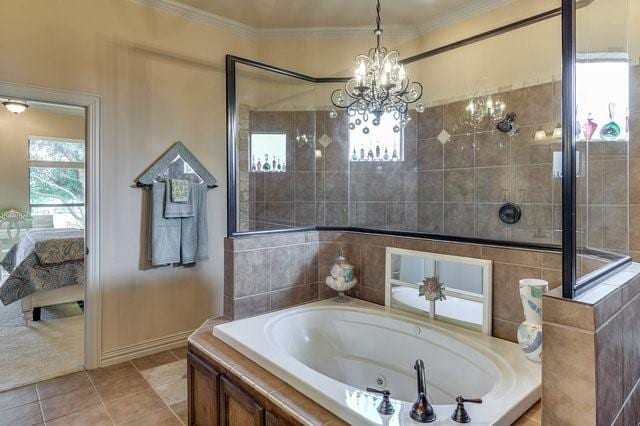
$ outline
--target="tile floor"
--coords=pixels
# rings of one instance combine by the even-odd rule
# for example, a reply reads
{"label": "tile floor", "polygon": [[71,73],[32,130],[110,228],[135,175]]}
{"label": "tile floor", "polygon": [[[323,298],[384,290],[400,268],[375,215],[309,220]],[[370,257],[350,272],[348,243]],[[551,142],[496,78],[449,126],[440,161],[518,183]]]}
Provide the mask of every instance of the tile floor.
{"label": "tile floor", "polygon": [[155,354],[91,371],[83,371],[0,393],[0,426],[62,425],[66,426],[85,425],[93,426],[112,425],[145,425],[180,426],[186,424],[187,412],[186,347]]}

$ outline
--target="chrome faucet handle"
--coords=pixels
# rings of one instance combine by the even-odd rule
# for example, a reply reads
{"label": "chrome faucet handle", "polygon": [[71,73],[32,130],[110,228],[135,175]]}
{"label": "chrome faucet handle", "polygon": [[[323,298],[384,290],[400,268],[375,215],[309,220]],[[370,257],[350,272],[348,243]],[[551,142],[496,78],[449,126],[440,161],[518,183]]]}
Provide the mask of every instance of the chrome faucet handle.
{"label": "chrome faucet handle", "polygon": [[410,417],[414,420],[421,423],[430,423],[436,421],[436,415],[432,406],[428,401],[426,394],[427,394],[426,387],[426,379],[424,363],[422,360],[418,359],[415,363],[414,368],[417,373],[417,379],[418,397],[416,401],[413,405],[410,412]]}
{"label": "chrome faucet handle", "polygon": [[483,399],[477,398],[472,398],[468,399],[461,396],[457,396],[456,401],[457,405],[451,417],[452,420],[459,423],[468,423],[472,421],[466,410],[463,403],[472,403],[481,404]]}
{"label": "chrome faucet handle", "polygon": [[386,415],[390,415],[394,413],[394,409],[391,403],[389,398],[391,393],[387,390],[380,390],[368,387],[365,389],[369,392],[381,394],[383,398],[381,402],[377,408],[377,411],[381,414]]}

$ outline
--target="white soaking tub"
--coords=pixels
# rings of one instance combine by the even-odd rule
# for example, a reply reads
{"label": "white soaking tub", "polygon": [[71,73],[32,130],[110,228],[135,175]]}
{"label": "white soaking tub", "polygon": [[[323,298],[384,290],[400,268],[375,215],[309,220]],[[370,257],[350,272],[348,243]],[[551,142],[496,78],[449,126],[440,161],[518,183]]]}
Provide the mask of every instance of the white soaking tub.
{"label": "white soaking tub", "polygon": [[[394,425],[420,424],[410,419],[409,412],[417,394],[416,373],[413,367],[417,358],[425,362],[428,395],[437,415],[436,424],[456,424],[450,418],[455,406],[455,396],[460,395],[469,398],[482,397],[482,405],[465,404],[474,424],[509,425],[539,399],[541,394],[541,365],[526,360],[516,344],[440,322],[398,312],[366,302],[352,299],[347,303],[337,303],[327,300],[215,326],[213,334],[350,424],[357,425],[375,424]],[[392,417],[380,415],[376,409],[381,397],[365,391],[366,386],[390,390],[395,412]]]}

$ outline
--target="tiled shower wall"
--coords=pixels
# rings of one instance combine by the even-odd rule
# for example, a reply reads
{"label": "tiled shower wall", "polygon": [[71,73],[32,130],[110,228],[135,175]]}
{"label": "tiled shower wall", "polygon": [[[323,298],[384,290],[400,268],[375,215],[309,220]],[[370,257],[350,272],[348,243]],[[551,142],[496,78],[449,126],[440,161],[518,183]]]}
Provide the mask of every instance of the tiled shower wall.
{"label": "tiled shower wall", "polygon": [[225,316],[231,319],[237,319],[264,313],[311,301],[336,296],[324,283],[330,266],[341,249],[348,261],[354,265],[354,273],[359,282],[355,288],[350,291],[351,295],[375,303],[384,304],[385,268],[386,247],[396,247],[421,251],[493,260],[493,336],[515,341],[517,325],[524,320],[518,288],[519,280],[525,278],[540,278],[549,281],[551,289],[559,286],[561,281],[561,262],[560,253],[410,238],[347,232],[295,232],[270,236],[244,237],[225,239],[225,291],[224,308]]}
{"label": "tiled shower wall", "polygon": [[[493,130],[474,132],[461,122],[467,100],[431,107],[423,114],[415,114],[404,134],[404,162],[349,162],[348,124],[344,113],[332,120],[326,111],[249,111],[249,131],[286,132],[288,136],[287,151],[287,173],[248,173],[249,221],[241,220],[241,230],[279,229],[306,226],[345,226],[408,231],[510,241],[556,244],[561,243],[561,177],[553,172],[553,153],[560,151],[560,140],[534,141],[535,131],[543,129],[550,135],[560,120],[560,83],[556,82],[502,92],[496,95],[506,102],[508,111],[516,112],[521,131],[512,137]],[[579,199],[578,241],[591,247],[627,251],[627,144],[616,142],[579,144],[582,166],[578,179]],[[517,202],[522,207],[522,220],[514,225],[503,224],[498,217],[498,208],[506,201]],[[323,154],[319,159],[315,157],[315,145],[298,145],[294,138],[301,134],[331,137],[331,143],[325,147],[317,146]],[[444,145],[436,138],[444,130],[452,136]],[[240,168],[247,171],[246,161]]]}
{"label": "tiled shower wall", "polygon": [[630,135],[629,150],[629,168],[630,172],[629,181],[629,202],[630,206],[629,223],[630,230],[629,235],[629,249],[632,256],[636,261],[640,261],[640,65],[631,66],[630,81],[630,97],[629,120]]}

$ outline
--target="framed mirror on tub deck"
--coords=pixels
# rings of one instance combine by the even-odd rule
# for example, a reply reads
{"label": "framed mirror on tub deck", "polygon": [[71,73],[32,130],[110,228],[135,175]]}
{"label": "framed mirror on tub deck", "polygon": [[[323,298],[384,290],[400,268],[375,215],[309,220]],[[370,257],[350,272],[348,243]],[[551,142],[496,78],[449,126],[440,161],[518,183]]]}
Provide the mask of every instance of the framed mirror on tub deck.
{"label": "framed mirror on tub deck", "polygon": [[393,308],[447,322],[482,332],[491,335],[492,301],[492,261],[486,260],[387,247],[386,252],[385,285],[385,305]]}

